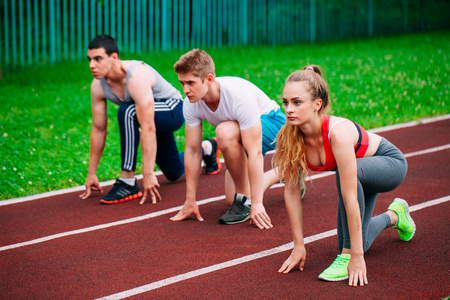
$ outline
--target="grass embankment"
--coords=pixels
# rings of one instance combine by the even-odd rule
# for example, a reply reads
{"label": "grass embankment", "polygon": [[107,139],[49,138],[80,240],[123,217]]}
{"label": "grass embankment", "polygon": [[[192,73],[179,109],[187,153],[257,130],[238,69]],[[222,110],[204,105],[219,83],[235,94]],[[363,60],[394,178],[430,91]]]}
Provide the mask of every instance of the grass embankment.
{"label": "grass embankment", "polygon": [[[213,49],[205,49],[215,59],[217,76],[239,76],[252,81],[280,104],[283,81],[293,71],[310,63],[317,64],[324,68],[329,85],[332,104],[332,114],[347,117],[359,123],[367,129],[449,113],[449,75],[450,31],[409,35],[312,44],[302,44],[272,47],[268,46]],[[92,77],[89,71],[87,61],[61,63],[51,66],[32,67],[3,74],[4,78],[0,82],[0,144],[3,158],[0,167],[0,199],[19,197],[84,184],[89,160],[89,135],[92,121],[89,88]],[[120,155],[119,132],[116,120],[117,107],[108,104],[109,123],[107,143],[98,173],[100,181],[116,178],[120,173]],[[170,82],[181,91],[176,75],[173,71],[173,63],[186,51],[174,51],[167,53],[153,53],[137,56],[122,55],[122,59],[142,59],[152,65]],[[180,149],[184,148],[184,132],[181,128],[177,133],[177,141]],[[213,136],[213,128],[205,126],[207,136]],[[137,173],[141,171],[140,158]]]}

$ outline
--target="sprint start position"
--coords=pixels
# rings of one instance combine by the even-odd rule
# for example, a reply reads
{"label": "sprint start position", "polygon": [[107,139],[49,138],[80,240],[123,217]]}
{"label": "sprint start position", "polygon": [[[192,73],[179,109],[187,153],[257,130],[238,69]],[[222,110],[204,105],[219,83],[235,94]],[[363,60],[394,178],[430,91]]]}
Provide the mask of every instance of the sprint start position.
{"label": "sprint start position", "polygon": [[[150,197],[153,204],[162,199],[158,191],[159,184],[154,172],[155,162],[169,181],[174,181],[180,178],[184,173],[184,155],[178,151],[173,133],[184,124],[182,96],[179,91],[164,79],[155,69],[141,61],[119,60],[119,49],[116,42],[111,36],[101,35],[94,38],[89,44],[87,55],[91,72],[94,77],[91,87],[92,115],[93,121],[90,140],[91,146],[88,174],[85,185],[87,190],[80,197],[84,199],[89,198],[93,189],[103,192],[96,173],[105,146],[107,130],[107,99],[119,106],[118,115],[118,121],[120,130],[122,170],[121,177],[117,179],[111,191],[100,200],[101,203],[108,204],[118,203],[142,197],[141,205]],[[220,171],[220,163],[216,160],[219,154],[216,141],[212,138],[202,142],[202,156],[206,164],[205,170],[207,174],[214,174]],[[143,194],[138,187],[135,172],[138,146],[140,141],[142,150]]]}
{"label": "sprint start position", "polygon": [[391,191],[401,184],[407,174],[407,162],[401,151],[383,137],[366,131],[359,125],[347,119],[326,115],[329,99],[328,88],[319,66],[309,66],[293,73],[286,80],[283,91],[283,100],[287,121],[280,131],[273,161],[285,183],[284,197],[293,233],[294,247],[290,256],[278,271],[287,273],[298,264],[302,271],[305,265],[306,253],[303,237],[303,219],[301,189],[298,182],[307,176],[308,168],[315,171],[336,171],[336,182],[338,194],[337,229],[338,244],[340,252],[335,261],[323,272],[319,275],[320,280],[335,281],[349,279],[349,285],[356,286],[368,283],[364,254],[382,231],[392,226],[398,230],[401,240],[409,241],[415,233],[415,225],[409,213],[409,207],[405,200],[397,198],[392,202],[385,213],[372,217],[378,193]]}
{"label": "sprint start position", "polygon": [[278,176],[274,169],[264,173],[263,161],[265,152],[274,149],[275,145],[274,141],[279,130],[285,122],[285,116],[276,102],[272,100],[262,91],[249,81],[236,77],[215,77],[215,67],[212,58],[205,52],[199,49],[194,49],[182,56],[174,66],[175,71],[187,97],[183,108],[186,121],[185,131],[186,135],[185,161],[186,177],[186,199],[183,207],[177,215],[171,218],[174,221],[184,220],[194,214],[198,220],[202,220],[196,201],[196,191],[198,184],[199,164],[201,157],[202,120],[207,120],[215,129],[216,138],[226,164],[225,184],[226,202],[230,209],[218,220],[222,224],[236,224],[244,222],[251,218],[251,222],[260,228],[270,229],[273,225],[263,205],[263,194],[266,189],[278,181]]}

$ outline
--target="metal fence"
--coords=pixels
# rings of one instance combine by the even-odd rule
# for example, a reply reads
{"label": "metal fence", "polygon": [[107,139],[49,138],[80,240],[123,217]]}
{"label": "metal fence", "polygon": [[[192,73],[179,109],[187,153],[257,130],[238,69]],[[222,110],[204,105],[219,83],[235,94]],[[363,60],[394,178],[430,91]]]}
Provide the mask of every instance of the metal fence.
{"label": "metal fence", "polygon": [[173,49],[187,49],[193,47],[214,47],[248,45],[296,43],[390,34],[449,28],[449,17],[450,5],[448,0],[426,1],[422,0],[229,0],[49,0],[0,0],[0,66],[4,71],[14,67],[46,63],[53,63],[64,60],[77,60],[85,57],[88,43],[96,35],[106,33],[116,38],[123,53],[140,53],[148,51],[165,51]]}

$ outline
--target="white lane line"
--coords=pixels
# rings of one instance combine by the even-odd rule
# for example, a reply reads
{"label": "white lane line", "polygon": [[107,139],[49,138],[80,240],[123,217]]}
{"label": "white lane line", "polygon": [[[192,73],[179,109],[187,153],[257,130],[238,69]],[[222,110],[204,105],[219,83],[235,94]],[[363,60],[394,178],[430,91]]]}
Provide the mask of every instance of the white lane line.
{"label": "white lane line", "polygon": [[[31,201],[40,199],[47,198],[54,196],[68,194],[74,192],[85,192],[85,185],[69,188],[38,194],[23,197],[4,200],[0,201],[0,206],[4,206],[14,204]],[[110,181],[101,182],[100,185],[101,187],[113,185],[116,180],[108,180]],[[142,174],[134,176],[139,180],[143,178]],[[157,171],[154,175],[161,175],[162,173],[161,171]]]}
{"label": "white lane line", "polygon": [[[146,292],[178,282],[216,271],[248,262],[285,251],[289,250],[293,248],[293,242],[291,242],[286,244],[270,249],[259,252],[221,263],[196,270],[151,283],[151,284],[146,285],[132,289],[98,299],[121,299],[125,298]],[[305,238],[304,240],[305,244],[310,243],[325,238],[333,236],[337,234],[337,230],[334,229],[329,231]]]}
{"label": "white lane line", "polygon": [[[0,201],[0,206],[10,205],[13,204],[36,200],[50,197],[80,191],[78,192],[83,192],[85,189],[85,185],[49,192],[33,195],[23,197],[4,200]],[[375,133],[385,132],[405,128],[417,126],[422,124],[426,124],[445,120],[450,119],[450,114],[447,115],[439,116],[422,119],[419,121],[414,121],[406,123],[391,125],[373,129],[368,130]],[[116,180],[108,180],[110,181],[101,182],[100,184],[102,187],[112,185]],[[162,171],[158,171],[154,174],[158,176],[162,175]],[[143,178],[142,174],[135,176],[139,180]],[[269,154],[274,153],[274,151],[270,151],[266,153]],[[223,159],[220,160],[223,162]]]}
{"label": "white lane line", "polygon": [[[3,251],[44,242],[58,238],[79,234],[120,225],[136,222],[161,216],[170,213],[178,212],[183,206],[179,206],[136,217],[122,220],[98,225],[76,230],[69,231],[44,237],[28,241],[0,247],[0,252]],[[407,154],[405,154],[405,157],[427,154],[444,150],[450,148],[450,144],[432,148]],[[225,199],[224,195],[221,196],[213,197],[197,201],[198,206]],[[328,171],[308,177],[306,180],[311,180],[326,177],[334,174],[334,172]],[[271,187],[271,189],[276,188],[283,187],[285,184],[276,184]]]}
{"label": "white lane line", "polygon": [[418,121],[413,121],[411,122],[398,124],[390,125],[378,128],[368,130],[375,133],[384,132],[395,130],[412,127],[417,126],[423,124],[427,124],[435,122],[442,121],[449,119],[450,119],[450,114],[447,115],[439,116],[429,118],[425,118]]}
{"label": "white lane line", "polygon": [[450,144],[446,144],[446,145],[439,146],[427,149],[414,152],[409,153],[404,155],[406,158],[420,155],[427,154],[440,151],[445,150],[450,148]]}
{"label": "white lane line", "polygon": [[[44,242],[55,239],[82,233],[86,233],[92,231],[98,230],[120,225],[127,224],[157,217],[170,213],[178,212],[183,206],[178,206],[167,209],[136,217],[131,218],[113,222],[102,224],[81,229],[69,231],[40,238],[20,243],[0,247],[0,251],[3,251]],[[225,195],[221,196],[213,197],[198,201],[198,205],[201,205],[216,201],[225,199]]]}
{"label": "white lane line", "polygon": [[[4,206],[14,204],[25,202],[47,198],[54,196],[68,194],[74,192],[85,192],[85,186],[83,185],[81,186],[73,187],[54,191],[48,192],[17,198],[8,199],[0,201],[0,206]],[[100,187],[110,186],[114,184],[116,180],[105,181],[100,183]],[[154,171],[155,176],[161,176],[164,174],[160,171]],[[137,180],[141,180],[143,177],[142,173],[135,176]],[[221,163],[224,163],[223,157],[220,160]]]}
{"label": "white lane line", "polygon": [[[293,242],[291,242],[286,244],[239,258],[210,266],[193,271],[171,277],[145,285],[121,292],[100,298],[98,299],[122,299],[153,290],[185,280],[191,279],[205,274],[241,264],[289,250],[293,248]],[[450,196],[446,196],[444,197],[432,200],[419,204],[411,206],[409,211],[416,211],[446,202],[450,200]],[[337,230],[333,229],[322,233],[307,237],[303,240],[305,244],[311,243],[337,234]]]}

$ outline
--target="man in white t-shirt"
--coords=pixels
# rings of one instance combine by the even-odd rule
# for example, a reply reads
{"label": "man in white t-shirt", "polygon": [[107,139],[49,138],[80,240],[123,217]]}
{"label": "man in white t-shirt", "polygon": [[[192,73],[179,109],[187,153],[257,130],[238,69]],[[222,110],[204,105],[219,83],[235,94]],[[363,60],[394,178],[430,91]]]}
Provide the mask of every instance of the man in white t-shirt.
{"label": "man in white t-shirt", "polygon": [[216,138],[227,166],[225,181],[226,201],[230,208],[225,215],[220,218],[219,222],[223,224],[235,224],[244,222],[250,218],[252,223],[262,229],[268,229],[274,227],[263,205],[263,194],[266,189],[279,180],[274,169],[264,173],[263,160],[266,152],[275,148],[275,139],[278,132],[285,122],[285,116],[276,102],[272,100],[262,91],[249,81],[236,77],[215,77],[215,69],[213,60],[205,51],[194,49],[183,55],[174,67],[184,92],[188,99],[184,99],[183,113],[185,120],[186,145],[185,150],[186,198],[183,208],[170,220],[177,221],[185,219],[194,214],[198,220],[203,221],[196,203],[196,193],[200,171],[202,131],[202,120],[206,120],[215,128]]}

